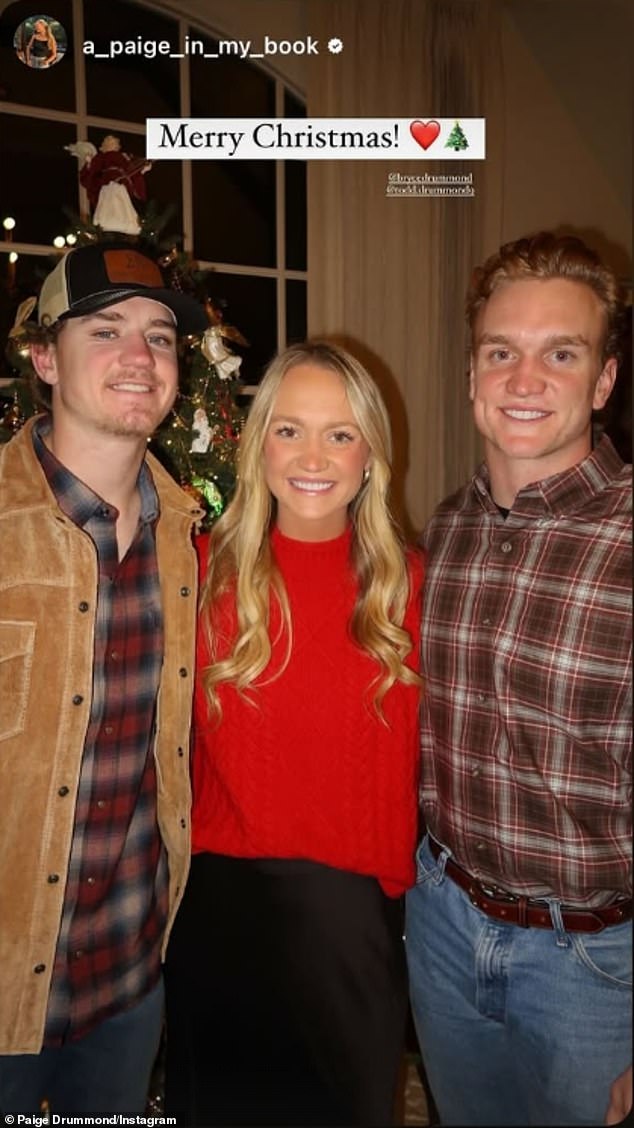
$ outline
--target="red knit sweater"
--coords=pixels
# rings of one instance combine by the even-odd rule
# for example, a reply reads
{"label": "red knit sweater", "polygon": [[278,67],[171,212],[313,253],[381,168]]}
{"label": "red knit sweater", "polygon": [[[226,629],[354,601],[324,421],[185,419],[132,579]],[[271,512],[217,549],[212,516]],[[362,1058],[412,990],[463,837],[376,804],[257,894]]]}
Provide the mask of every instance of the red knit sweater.
{"label": "red knit sweater", "polygon": [[[288,591],[293,629],[293,651],[288,666],[279,678],[257,687],[255,708],[244,702],[232,687],[220,686],[222,709],[221,724],[209,723],[205,695],[197,677],[194,707],[193,818],[193,849],[241,857],[302,858],[378,878],[386,893],[397,896],[413,883],[417,820],[417,793],[419,750],[418,689],[397,682],[384,698],[383,709],[389,728],[376,716],[368,688],[379,666],[354,643],[347,627],[355,601],[355,582],[349,566],[350,531],[333,541],[310,543],[291,540],[274,529],[271,545]],[[418,667],[422,560],[414,551],[410,556],[411,597],[405,624],[415,644],[406,662],[414,668]],[[199,672],[210,662],[202,630],[199,634],[197,663]],[[261,681],[281,664],[285,642],[274,645],[272,660]],[[208,537],[199,540],[202,570],[207,562]],[[280,619],[273,606],[271,617],[271,638]]]}

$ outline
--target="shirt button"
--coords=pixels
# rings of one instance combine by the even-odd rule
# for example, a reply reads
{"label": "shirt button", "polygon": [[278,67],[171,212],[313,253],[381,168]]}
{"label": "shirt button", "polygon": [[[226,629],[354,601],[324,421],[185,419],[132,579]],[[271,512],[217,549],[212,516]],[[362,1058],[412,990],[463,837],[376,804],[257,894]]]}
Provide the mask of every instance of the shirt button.
{"label": "shirt button", "polygon": [[487,695],[483,693],[478,693],[477,696],[477,700],[482,703],[486,702],[487,698]]}
{"label": "shirt button", "polygon": [[82,958],[84,954],[83,950],[79,949],[73,953],[73,957],[78,960]]}
{"label": "shirt button", "polygon": [[98,809],[104,809],[106,805],[106,801],[102,799],[101,799],[97,801],[96,805]]}
{"label": "shirt button", "polygon": [[36,974],[40,974],[45,971],[45,964],[37,964],[33,969],[34,973]]}
{"label": "shirt button", "polygon": [[118,660],[120,656],[118,651],[116,650],[112,650],[110,654],[110,656],[113,661],[117,661]]}
{"label": "shirt button", "polygon": [[59,880],[59,875],[55,873],[50,873],[47,878],[47,882],[50,884],[54,884],[58,882]]}
{"label": "shirt button", "polygon": [[480,775],[481,769],[480,767],[475,767],[472,771],[472,775],[473,777],[477,777]]}
{"label": "shirt button", "polygon": [[187,677],[187,669],[183,667],[181,667],[178,672],[179,672],[179,676],[183,678]]}
{"label": "shirt button", "polygon": [[89,876],[87,879],[87,884],[90,886],[94,886],[96,880],[93,876]]}
{"label": "shirt button", "polygon": [[112,734],[114,730],[112,725],[108,725],[104,726],[104,733],[109,736],[112,735]]}
{"label": "shirt button", "polygon": [[58,795],[61,797],[65,797],[69,792],[69,788],[66,786],[61,786],[58,790]]}
{"label": "shirt button", "polygon": [[511,552],[513,547],[511,541],[505,541],[501,543],[500,548],[503,553],[507,554]]}
{"label": "shirt button", "polygon": [[186,597],[190,595],[190,588],[186,586],[182,586],[180,590],[180,595],[184,597]]}
{"label": "shirt button", "polygon": [[73,705],[78,705],[82,703],[84,699],[82,695],[78,694],[77,694],[73,696],[72,701]]}
{"label": "shirt button", "polygon": [[89,603],[86,601],[81,601],[78,606],[79,611],[82,612],[87,612],[89,608]]}
{"label": "shirt button", "polygon": [[485,848],[485,843],[483,842],[477,842],[475,845],[476,850],[480,852],[484,850]]}
{"label": "shirt button", "polygon": [[482,625],[487,626],[491,625],[491,619],[487,617],[482,620]]}

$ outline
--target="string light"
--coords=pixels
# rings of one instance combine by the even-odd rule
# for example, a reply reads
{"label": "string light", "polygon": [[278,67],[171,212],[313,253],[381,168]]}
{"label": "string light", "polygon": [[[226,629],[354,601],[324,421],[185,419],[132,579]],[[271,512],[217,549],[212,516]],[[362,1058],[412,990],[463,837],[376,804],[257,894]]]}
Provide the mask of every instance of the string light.
{"label": "string light", "polygon": [[[15,263],[18,257],[15,252],[10,252],[8,257],[7,278],[7,283],[11,293],[15,285]],[[4,238],[7,245],[11,245],[13,238],[13,231],[16,225],[15,219],[11,216],[7,216],[2,221],[5,234]]]}

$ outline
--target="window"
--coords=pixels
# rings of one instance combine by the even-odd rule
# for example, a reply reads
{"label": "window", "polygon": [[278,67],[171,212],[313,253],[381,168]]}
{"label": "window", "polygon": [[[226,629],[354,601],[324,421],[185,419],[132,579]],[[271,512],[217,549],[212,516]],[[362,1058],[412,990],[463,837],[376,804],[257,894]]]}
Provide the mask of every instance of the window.
{"label": "window", "polygon": [[[31,69],[19,60],[13,45],[17,27],[33,15],[33,3],[20,0],[5,7],[0,14],[0,167],[6,171],[0,186],[0,223],[9,216],[16,221],[13,229],[0,228],[0,331],[5,342],[19,302],[38,291],[42,277],[54,263],[53,239],[71,231],[73,215],[88,218],[87,197],[79,185],[77,160],[64,146],[86,139],[98,147],[108,132],[120,137],[122,150],[137,156],[145,155],[145,117],[304,116],[302,100],[264,67],[229,55],[210,61],[194,53],[175,58],[187,37],[201,41],[208,52],[216,50],[213,30],[134,0],[55,0],[55,17],[67,32],[66,56],[48,70]],[[240,161],[194,161],[187,164],[168,160],[155,162],[147,177],[148,196],[160,212],[173,204],[174,211],[162,234],[171,235],[210,273],[209,294],[223,310],[225,320],[237,327],[252,346],[243,353],[242,377],[247,384],[256,384],[268,359],[288,342],[306,334],[306,167],[304,162]],[[170,53],[145,59],[137,54],[100,59],[112,40],[136,41],[170,42]],[[82,52],[84,41],[95,43],[94,55]],[[1,375],[10,375],[3,358]]]}

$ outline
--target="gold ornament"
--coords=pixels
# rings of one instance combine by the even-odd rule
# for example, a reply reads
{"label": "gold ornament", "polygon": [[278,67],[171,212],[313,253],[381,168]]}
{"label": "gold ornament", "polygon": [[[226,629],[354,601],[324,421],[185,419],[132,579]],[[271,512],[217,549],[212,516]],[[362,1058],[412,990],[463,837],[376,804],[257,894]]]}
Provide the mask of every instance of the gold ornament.
{"label": "gold ornament", "polygon": [[0,421],[0,425],[4,429],[9,431],[13,434],[16,434],[24,424],[25,420],[20,407],[17,392],[15,392],[13,400],[5,412]]}

